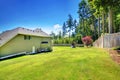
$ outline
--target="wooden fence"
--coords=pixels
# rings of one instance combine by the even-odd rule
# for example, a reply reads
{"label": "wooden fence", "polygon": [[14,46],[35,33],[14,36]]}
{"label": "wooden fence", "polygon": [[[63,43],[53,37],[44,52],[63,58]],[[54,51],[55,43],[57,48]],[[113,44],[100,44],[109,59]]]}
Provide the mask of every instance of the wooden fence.
{"label": "wooden fence", "polygon": [[99,39],[98,37],[98,41],[97,39],[93,44],[93,46],[101,48],[110,48],[118,46],[120,46],[120,32],[118,33],[111,34],[107,34],[103,36],[102,35]]}

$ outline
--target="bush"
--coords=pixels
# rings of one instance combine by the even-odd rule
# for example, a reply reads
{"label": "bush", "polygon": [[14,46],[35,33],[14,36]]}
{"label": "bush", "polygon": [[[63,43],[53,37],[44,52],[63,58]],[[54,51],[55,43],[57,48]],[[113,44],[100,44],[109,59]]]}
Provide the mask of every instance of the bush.
{"label": "bush", "polygon": [[65,44],[69,44],[69,38],[65,38]]}
{"label": "bush", "polygon": [[58,44],[58,40],[54,40],[53,42],[54,44]]}
{"label": "bush", "polygon": [[88,47],[90,44],[91,46],[93,41],[91,37],[92,36],[86,36],[82,38],[82,41],[84,45]]}
{"label": "bush", "polygon": [[74,42],[74,39],[72,38],[64,38],[62,39],[54,39],[53,42],[55,44],[71,44],[73,40]]}
{"label": "bush", "polygon": [[120,50],[120,46],[118,46],[116,47],[112,48],[115,50]]}

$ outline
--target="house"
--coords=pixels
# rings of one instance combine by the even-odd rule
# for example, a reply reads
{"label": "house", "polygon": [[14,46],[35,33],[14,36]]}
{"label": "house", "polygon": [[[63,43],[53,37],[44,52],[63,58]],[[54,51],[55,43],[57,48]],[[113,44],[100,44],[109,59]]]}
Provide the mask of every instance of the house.
{"label": "house", "polygon": [[1,33],[0,36],[0,57],[7,56],[12,54],[13,55],[17,53],[24,53],[22,52],[29,53],[33,53],[45,51],[52,51],[52,38],[47,34],[40,29],[38,29],[32,30],[20,27],[17,28],[12,30],[9,30]]}

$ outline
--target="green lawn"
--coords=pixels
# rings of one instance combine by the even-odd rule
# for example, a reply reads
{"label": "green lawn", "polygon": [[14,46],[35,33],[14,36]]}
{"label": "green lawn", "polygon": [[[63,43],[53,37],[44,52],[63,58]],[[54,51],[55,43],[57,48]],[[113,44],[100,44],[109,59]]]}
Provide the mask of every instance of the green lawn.
{"label": "green lawn", "polygon": [[6,60],[0,62],[0,80],[120,80],[120,66],[112,61],[112,60],[106,51],[102,49],[94,48],[81,48],[59,47],[54,47],[54,51],[52,52],[47,53],[43,54],[29,55],[24,56]]}

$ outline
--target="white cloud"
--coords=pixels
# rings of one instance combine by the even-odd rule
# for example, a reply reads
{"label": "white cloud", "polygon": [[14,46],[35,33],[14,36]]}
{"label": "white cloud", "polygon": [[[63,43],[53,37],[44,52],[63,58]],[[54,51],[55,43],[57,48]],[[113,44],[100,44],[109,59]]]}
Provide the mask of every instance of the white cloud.
{"label": "white cloud", "polygon": [[53,26],[53,30],[52,31],[56,34],[60,33],[58,32],[61,31],[62,27],[60,24],[56,24],[54,25]]}
{"label": "white cloud", "polygon": [[56,24],[52,27],[54,27],[54,29],[59,29],[63,26],[58,25],[60,24]]}
{"label": "white cloud", "polygon": [[60,24],[56,24],[51,26],[46,25],[48,26],[35,25],[17,25],[18,27],[22,27],[33,30],[37,28],[40,28],[45,32],[49,34],[53,31],[55,34],[58,34],[59,31],[62,31],[61,28],[62,30],[62,26]]}

